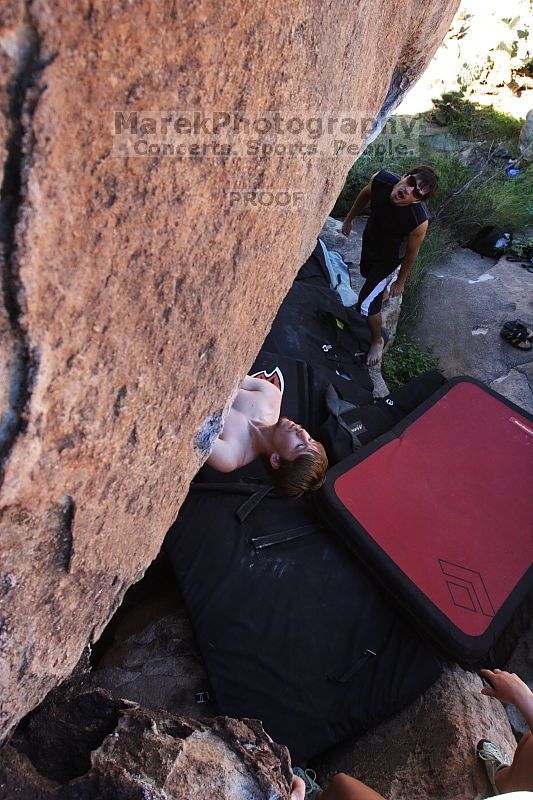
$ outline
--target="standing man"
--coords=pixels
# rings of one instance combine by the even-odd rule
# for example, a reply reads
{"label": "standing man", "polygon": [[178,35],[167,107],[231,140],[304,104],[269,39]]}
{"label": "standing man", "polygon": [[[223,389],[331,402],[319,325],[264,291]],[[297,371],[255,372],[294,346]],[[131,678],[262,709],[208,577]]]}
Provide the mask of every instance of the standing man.
{"label": "standing man", "polygon": [[342,226],[342,233],[347,237],[351,231],[353,220],[370,202],[371,212],[363,234],[360,271],[365,280],[356,305],[357,310],[367,318],[372,338],[371,345],[367,358],[367,364],[372,367],[380,362],[384,345],[381,329],[381,308],[389,277],[400,264],[400,271],[396,280],[390,287],[388,296],[394,297],[402,295],[406,283],[426,234],[430,215],[424,201],[434,196],[438,187],[438,179],[432,168],[420,166],[412,169],[401,177],[384,169],[376,173],[358,195]]}

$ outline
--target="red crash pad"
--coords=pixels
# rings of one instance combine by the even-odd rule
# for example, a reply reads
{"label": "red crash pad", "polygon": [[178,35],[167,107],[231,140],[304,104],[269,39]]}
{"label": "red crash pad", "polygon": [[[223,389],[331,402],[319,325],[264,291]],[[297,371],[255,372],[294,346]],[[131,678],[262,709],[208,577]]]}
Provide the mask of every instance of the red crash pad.
{"label": "red crash pad", "polygon": [[487,654],[532,586],[533,522],[533,417],[476,382],[463,378],[452,380],[420,408],[385,435],[334,467],[327,476],[326,505],[344,539],[365,559],[374,572],[452,657],[474,661]]}

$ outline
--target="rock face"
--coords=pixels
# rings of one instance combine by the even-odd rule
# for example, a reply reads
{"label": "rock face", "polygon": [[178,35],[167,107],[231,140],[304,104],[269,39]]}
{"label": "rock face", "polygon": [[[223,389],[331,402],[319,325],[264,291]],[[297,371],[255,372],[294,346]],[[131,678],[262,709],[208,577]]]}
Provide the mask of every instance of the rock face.
{"label": "rock face", "polygon": [[0,796],[32,800],[80,800],[100,800],[108,797],[114,800],[227,800],[288,800],[291,774],[287,749],[272,742],[256,720],[238,721],[223,717],[204,722],[147,710],[132,703],[113,699],[104,691],[77,694],[57,707],[46,705],[33,715],[22,733],[18,733],[3,750],[0,765]]}
{"label": "rock face", "polygon": [[479,694],[483,684],[477,675],[465,672],[456,666],[445,670],[440,680],[420,698],[393,719],[382,724],[366,735],[338,748],[314,766],[319,774],[321,785],[325,785],[333,773],[343,771],[359,779],[391,800],[477,800],[491,793],[484,769],[476,762],[475,747],[481,738],[489,738],[511,760],[516,744],[502,704]]}
{"label": "rock face", "polygon": [[0,20],[0,54],[7,71],[0,87],[0,130],[3,134],[2,288],[6,310],[0,307],[1,447],[0,545],[0,737],[72,669],[88,641],[96,640],[128,588],[155,556],[242,376],[247,372],[297,269],[313,249],[315,237],[376,117],[391,110],[424,69],[446,31],[459,0],[345,2],[332,11],[322,3],[276,2],[254,6],[241,0],[219,3],[90,1],[4,0]]}
{"label": "rock face", "polygon": [[196,718],[214,715],[214,707],[209,694],[209,683],[184,604],[177,590],[175,578],[169,566],[161,556],[150,568],[144,578],[127,594],[124,602],[93,651],[93,670],[86,680],[85,687],[106,689],[115,697],[130,700],[149,708],[162,708],[171,714]]}

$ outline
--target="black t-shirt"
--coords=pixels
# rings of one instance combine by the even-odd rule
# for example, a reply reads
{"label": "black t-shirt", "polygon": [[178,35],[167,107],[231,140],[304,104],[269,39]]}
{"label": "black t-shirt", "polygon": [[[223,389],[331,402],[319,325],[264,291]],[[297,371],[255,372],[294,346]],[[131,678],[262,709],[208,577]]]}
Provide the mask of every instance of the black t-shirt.
{"label": "black t-shirt", "polygon": [[429,211],[423,202],[402,206],[395,205],[390,198],[392,187],[400,180],[400,176],[382,169],[373,179],[371,191],[371,213],[363,233],[361,262],[365,264],[366,272],[384,277],[392,272],[399,264],[405,253],[407,236],[422,223],[430,218]]}

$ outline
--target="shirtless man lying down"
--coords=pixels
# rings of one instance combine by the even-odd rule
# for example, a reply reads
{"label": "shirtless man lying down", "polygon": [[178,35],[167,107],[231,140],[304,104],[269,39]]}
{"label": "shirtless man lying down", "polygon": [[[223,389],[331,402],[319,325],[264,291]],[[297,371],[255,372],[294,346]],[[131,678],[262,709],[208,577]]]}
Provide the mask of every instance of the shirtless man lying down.
{"label": "shirtless man lying down", "polygon": [[280,416],[282,394],[274,384],[262,379],[247,376],[242,382],[222,430],[206,463],[220,472],[230,472],[246,465],[259,456],[263,457],[274,484],[279,493],[288,496],[300,496],[306,491],[320,488],[324,482],[328,463],[323,446],[311,438],[305,429],[287,418]]}

